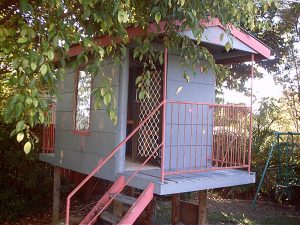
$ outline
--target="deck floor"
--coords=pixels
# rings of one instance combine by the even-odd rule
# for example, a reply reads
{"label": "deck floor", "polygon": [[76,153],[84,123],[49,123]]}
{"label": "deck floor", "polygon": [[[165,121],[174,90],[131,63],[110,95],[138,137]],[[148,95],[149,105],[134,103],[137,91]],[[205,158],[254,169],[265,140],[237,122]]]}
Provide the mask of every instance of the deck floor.
{"label": "deck floor", "polygon": [[[217,188],[233,186],[254,183],[255,181],[255,173],[248,173],[248,171],[243,170],[235,169],[213,170],[205,172],[198,172],[182,174],[166,175],[163,183],[161,183],[160,175],[161,171],[160,169],[153,169],[150,168],[140,171],[128,185],[136,188],[143,189],[151,182],[155,184],[155,193],[161,195],[187,192]],[[135,172],[131,170],[126,170],[122,175],[129,177]]]}

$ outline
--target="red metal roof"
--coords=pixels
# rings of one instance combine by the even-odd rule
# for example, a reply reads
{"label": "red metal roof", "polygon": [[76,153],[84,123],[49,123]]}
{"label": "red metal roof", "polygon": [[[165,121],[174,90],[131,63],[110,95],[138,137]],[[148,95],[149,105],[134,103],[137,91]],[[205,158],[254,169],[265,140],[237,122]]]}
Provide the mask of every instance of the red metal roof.
{"label": "red metal roof", "polygon": [[[239,29],[232,25],[228,25],[226,28],[231,30],[231,35],[233,36],[248,46],[252,49],[257,53],[255,60],[265,59],[269,59],[271,55],[271,49],[263,43],[253,36],[247,32],[241,29]],[[165,23],[164,20],[157,25],[155,22],[151,23],[147,31],[139,27],[130,27],[126,29],[128,34],[129,40],[139,36],[143,35],[147,32],[148,33],[152,33],[163,34],[165,31],[164,27]],[[100,45],[105,46],[109,45],[112,41],[112,37],[108,35],[95,38],[95,42]],[[225,31],[225,27],[221,23],[219,19],[216,18],[211,21],[207,23],[206,21],[199,22],[206,27],[210,27],[217,26],[221,28]],[[74,44],[70,49],[68,53],[69,57],[77,56],[82,50],[81,44]],[[232,58],[230,61],[224,61],[224,63],[232,62]],[[180,22],[176,22],[177,25],[180,25]],[[242,59],[238,61],[249,61],[247,60],[242,60]],[[159,25],[160,29],[157,29]]]}

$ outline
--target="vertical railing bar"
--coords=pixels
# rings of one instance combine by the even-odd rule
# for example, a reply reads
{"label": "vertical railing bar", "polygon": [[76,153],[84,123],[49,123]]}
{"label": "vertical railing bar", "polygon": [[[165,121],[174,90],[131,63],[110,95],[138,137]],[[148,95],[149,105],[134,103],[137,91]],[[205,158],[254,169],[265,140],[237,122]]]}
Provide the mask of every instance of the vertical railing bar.
{"label": "vertical railing bar", "polygon": [[232,114],[233,112],[233,107],[229,107],[229,133],[230,143],[229,141],[230,147],[229,145],[230,149],[230,157],[229,166],[232,166],[233,164],[233,148],[232,143],[234,140],[232,129],[232,125],[234,121],[232,120],[234,119]]}
{"label": "vertical railing bar", "polygon": [[164,161],[165,147],[166,147],[165,143],[165,139],[166,131],[165,133],[166,119],[166,108],[167,90],[167,78],[168,60],[168,49],[166,48],[164,48],[164,63],[163,82],[163,100],[162,117],[162,139],[161,158],[161,181],[163,184],[164,180],[164,175],[165,171],[164,165]]}
{"label": "vertical railing bar", "polygon": [[179,138],[180,122],[180,109],[181,105],[180,104],[176,104],[178,105],[178,110],[177,117],[178,115],[177,121],[178,119],[177,124],[177,150],[176,165],[176,171],[178,171],[179,163]]}
{"label": "vertical railing bar", "polygon": [[200,168],[204,167],[203,162],[203,136],[204,120],[204,107],[205,106],[201,105],[201,112],[202,110],[201,118],[202,122],[201,127],[201,147],[200,162]]}
{"label": "vertical railing bar", "polygon": [[226,167],[230,167],[230,108],[228,105],[227,110],[227,118],[226,116],[227,122],[226,126],[227,128],[227,139],[228,153],[228,157],[226,158],[227,164],[226,162]]}
{"label": "vertical railing bar", "polygon": [[[244,139],[243,154],[243,166],[245,166],[246,149],[247,143],[246,145],[247,141],[247,136],[246,138],[247,130],[247,126],[245,126],[244,130]],[[245,125],[247,124],[247,115],[245,112],[245,118],[244,122],[245,120]]]}
{"label": "vertical railing bar", "polygon": [[170,133],[170,152],[169,167],[169,171],[171,168],[172,152],[172,146],[173,146],[172,142],[172,138],[173,132],[172,133],[173,129],[173,109],[174,103],[168,103],[171,104],[171,118]]}
{"label": "vertical railing bar", "polygon": [[199,106],[197,103],[196,108],[197,106],[196,113],[196,136],[195,151],[195,161],[194,159],[195,163],[195,169],[197,166],[197,154],[198,156],[197,152],[198,140],[198,110]]}
{"label": "vertical railing bar", "polygon": [[212,133],[212,138],[211,153],[211,166],[213,165],[213,161],[215,157],[214,147],[215,143],[214,131],[215,123],[215,119],[214,108],[211,106],[209,106],[212,111],[212,129],[211,127]]}
{"label": "vertical railing bar", "polygon": [[237,166],[237,162],[238,150],[239,134],[238,130],[239,122],[240,118],[239,120],[239,113],[241,110],[242,109],[237,110],[239,109],[234,109],[234,118],[236,118],[234,128],[234,134],[236,135],[235,148],[234,160],[235,166]]}
{"label": "vertical railing bar", "polygon": [[225,112],[224,123],[224,127],[226,131],[225,132],[225,153],[224,157],[225,163],[225,167],[227,167],[228,160],[227,155],[228,139],[228,133],[227,126],[228,120],[227,122],[228,114],[228,107],[225,106]]}
{"label": "vertical railing bar", "polygon": [[239,164],[242,165],[242,148],[244,140],[243,137],[244,139],[243,132],[243,128],[244,118],[245,112],[244,109],[240,117],[240,126],[239,124],[240,128],[239,127],[240,131],[240,136],[241,140],[239,144]]}
{"label": "vertical railing bar", "polygon": [[240,118],[240,124],[239,122],[240,129],[239,127],[240,131],[240,135],[241,141],[239,143],[239,164],[242,165],[242,159],[243,155],[242,152],[242,148],[244,144],[242,143],[244,142],[243,127],[244,116],[246,113],[244,109],[243,112]]}
{"label": "vertical railing bar", "polygon": [[220,123],[220,114],[219,116],[220,111],[219,107],[216,106],[214,110],[215,112],[216,119],[214,120],[216,120],[215,127],[216,125],[215,131],[215,135],[217,140],[216,147],[217,154],[216,155],[216,167],[219,167],[219,161],[220,153],[219,155],[220,149],[220,137],[219,133]]}
{"label": "vertical railing bar", "polygon": [[208,139],[209,131],[208,133],[209,127],[209,116],[208,105],[206,105],[206,170],[208,167],[207,163],[208,165]]}
{"label": "vertical railing bar", "polygon": [[220,156],[218,160],[220,160],[221,165],[220,166],[221,168],[223,163],[221,163],[223,159],[223,155],[224,143],[224,131],[223,120],[224,114],[223,116],[224,112],[224,107],[219,107],[220,109],[220,149],[219,153],[220,151]]}
{"label": "vertical railing bar", "polygon": [[190,170],[191,172],[192,164],[191,166],[192,160],[192,146],[193,130],[193,106],[191,103],[190,114],[190,118],[191,116],[190,122],[191,120],[190,128],[191,126],[190,133],[191,131],[190,136],[190,160],[189,158],[190,164]]}
{"label": "vertical railing bar", "polygon": [[238,130],[239,140],[237,144],[238,153],[237,158],[237,164],[240,165],[241,165],[241,148],[243,139],[242,132],[242,126],[241,128],[244,112],[243,108],[240,112],[239,117],[238,126]]}
{"label": "vertical railing bar", "polygon": [[184,138],[183,153],[183,169],[185,169],[185,153],[186,139],[186,103],[184,103]]}

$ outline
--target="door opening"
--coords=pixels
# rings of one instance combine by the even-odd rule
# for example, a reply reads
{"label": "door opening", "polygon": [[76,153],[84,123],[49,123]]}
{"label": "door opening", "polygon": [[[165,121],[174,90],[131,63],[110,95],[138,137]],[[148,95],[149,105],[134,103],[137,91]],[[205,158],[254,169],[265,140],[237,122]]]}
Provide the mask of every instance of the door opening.
{"label": "door opening", "polygon": [[[132,54],[130,54],[129,78],[128,97],[127,124],[127,132],[128,134],[154,110],[162,101],[163,87],[163,77],[162,66],[157,66],[157,70],[152,73],[147,90],[148,96],[141,100],[138,98],[139,92],[135,84],[136,78],[143,73],[143,65],[140,61],[133,59]],[[161,128],[161,118],[162,114],[161,111],[157,111],[140,129],[131,139],[127,144],[126,149],[126,162],[140,163],[144,162],[157,148],[161,142],[161,137],[162,133]],[[160,166],[160,149],[154,155],[152,159],[149,160],[149,165]]]}

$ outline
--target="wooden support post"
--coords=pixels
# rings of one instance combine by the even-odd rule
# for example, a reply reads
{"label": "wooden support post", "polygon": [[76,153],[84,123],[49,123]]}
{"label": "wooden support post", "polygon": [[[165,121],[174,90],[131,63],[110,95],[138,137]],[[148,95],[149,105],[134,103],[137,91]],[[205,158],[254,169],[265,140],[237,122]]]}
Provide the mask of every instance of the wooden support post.
{"label": "wooden support post", "polygon": [[199,191],[198,194],[199,205],[198,208],[198,225],[204,225],[206,224],[207,210],[207,190],[202,190],[204,191]]}
{"label": "wooden support post", "polygon": [[180,218],[180,195],[178,194],[173,194],[172,197],[172,225],[176,225],[179,222]]}
{"label": "wooden support post", "polygon": [[155,204],[156,206],[155,194],[153,198],[146,208],[145,212],[146,210],[146,214],[147,218],[146,224],[149,225],[155,224]]}
{"label": "wooden support post", "polygon": [[55,166],[54,167],[54,175],[53,192],[53,204],[52,221],[54,225],[59,219],[59,212],[60,194],[60,168]]}

